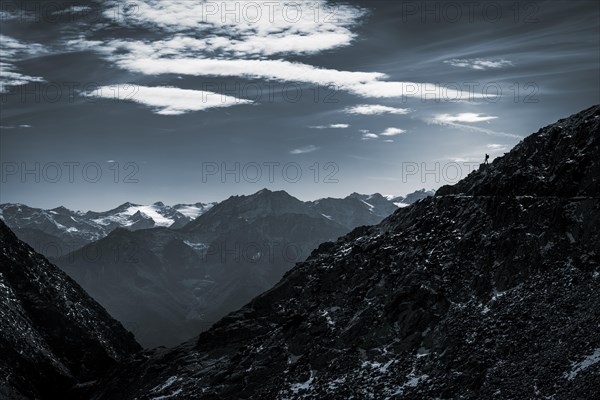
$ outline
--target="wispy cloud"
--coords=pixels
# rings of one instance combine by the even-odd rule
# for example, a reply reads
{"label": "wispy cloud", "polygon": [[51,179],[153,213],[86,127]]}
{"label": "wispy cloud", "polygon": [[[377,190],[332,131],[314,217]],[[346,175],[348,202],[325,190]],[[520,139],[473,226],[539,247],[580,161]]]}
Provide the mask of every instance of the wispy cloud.
{"label": "wispy cloud", "polygon": [[[72,48],[95,50],[122,69],[146,75],[173,74],[210,77],[231,77],[306,84],[331,87],[365,98],[416,98],[454,101],[475,99],[483,96],[458,89],[425,82],[389,81],[389,76],[379,72],[349,71],[325,68],[300,62],[285,60],[286,56],[318,53],[350,45],[357,35],[353,31],[367,11],[361,7],[324,1],[302,0],[294,3],[292,8],[300,10],[290,18],[290,3],[261,0],[254,2],[232,2],[226,13],[223,9],[225,3],[201,1],[183,1],[133,0],[125,6],[120,1],[108,1],[104,16],[125,27],[144,27],[163,35],[163,40],[120,37],[95,41],[84,37],[68,42]],[[365,105],[347,109],[348,113],[368,115],[409,113],[407,109],[376,105]],[[123,7],[134,12],[124,12]]]}
{"label": "wispy cloud", "polygon": [[0,126],[0,129],[23,129],[32,128],[32,126],[27,124],[23,124],[21,125],[16,125],[4,126]]}
{"label": "wispy cloud", "polygon": [[8,87],[25,85],[34,82],[45,82],[42,77],[31,76],[20,73],[13,62],[22,60],[45,53],[46,51],[43,45],[35,43],[25,43],[8,36],[0,34],[0,68],[0,93],[8,93]]}
{"label": "wispy cloud", "polygon": [[319,150],[319,147],[313,145],[309,145],[304,147],[291,150],[290,153],[290,154],[295,155],[305,154],[314,152],[315,151]]}
{"label": "wispy cloud", "polygon": [[393,142],[394,140],[388,138],[395,136],[405,133],[407,131],[402,129],[391,127],[377,134],[372,132],[369,130],[359,130],[362,134],[362,140],[372,140],[380,138],[386,138],[383,142]]}
{"label": "wispy cloud", "polygon": [[145,105],[153,109],[155,113],[162,115],[179,115],[194,111],[200,111],[215,108],[229,107],[242,104],[249,104],[253,103],[252,101],[224,95],[206,91],[194,90],[189,90],[171,87],[150,87],[127,84],[118,84],[120,85],[104,86],[92,92],[83,93],[87,96],[124,101],[130,101]]}
{"label": "wispy cloud", "polygon": [[380,136],[396,136],[401,134],[406,133],[406,131],[402,129],[391,127],[393,128],[388,128],[380,134],[382,135]]}
{"label": "wispy cloud", "polygon": [[402,115],[410,113],[410,109],[404,108],[397,108],[388,106],[371,104],[364,104],[351,107],[347,108],[343,111],[349,114],[366,115],[370,115],[393,114]]}
{"label": "wispy cloud", "polygon": [[315,129],[346,129],[350,127],[350,125],[348,124],[339,123],[339,124],[320,125],[316,126],[311,126],[308,128]]}
{"label": "wispy cloud", "polygon": [[444,123],[450,123],[454,122],[465,123],[473,123],[490,121],[499,118],[496,116],[488,116],[476,113],[460,113],[455,115],[447,114],[441,114],[434,117],[435,120]]}
{"label": "wispy cloud", "polygon": [[363,131],[362,140],[369,140],[378,139],[379,137],[379,135],[367,131]]}
{"label": "wispy cloud", "polygon": [[316,67],[308,64],[278,60],[256,60],[222,59],[190,57],[159,57],[150,49],[138,49],[147,45],[141,43],[121,42],[113,54],[109,56],[119,67],[146,75],[177,74],[194,76],[237,77],[275,81],[304,83],[322,86],[332,86],[339,90],[346,91],[362,97],[383,98],[405,98],[409,97],[425,99],[446,100],[470,100],[483,97],[483,94],[471,93],[428,83],[384,81],[388,76],[384,73],[347,71]]}
{"label": "wispy cloud", "polygon": [[488,144],[487,147],[487,149],[494,151],[501,151],[508,150],[508,146],[501,144]]}
{"label": "wispy cloud", "polygon": [[204,53],[213,53],[244,58],[270,56],[277,54],[311,54],[349,45],[356,36],[351,30],[367,11],[359,7],[312,0],[300,0],[292,3],[284,1],[257,0],[252,2],[236,1],[229,4],[223,2],[195,1],[130,0],[126,6],[135,12],[123,12],[123,5],[121,1],[110,1],[104,15],[119,24],[127,26],[138,26],[163,29],[167,32],[180,34],[170,42],[166,41],[162,42],[163,49],[186,49]]}
{"label": "wispy cloud", "polygon": [[490,136],[508,137],[516,139],[522,139],[522,137],[518,135],[510,133],[498,131],[493,130],[471,125],[467,125],[448,121],[443,121],[433,118],[423,120],[428,123],[440,125],[444,125],[454,127],[461,130],[466,131],[476,132],[483,133]]}
{"label": "wispy cloud", "polygon": [[498,60],[472,59],[450,59],[443,62],[455,67],[468,68],[476,70],[498,69],[513,66],[512,61],[502,59]]}
{"label": "wispy cloud", "polygon": [[64,9],[53,12],[53,15],[73,14],[77,14],[86,13],[92,11],[92,7],[86,6],[73,5]]}

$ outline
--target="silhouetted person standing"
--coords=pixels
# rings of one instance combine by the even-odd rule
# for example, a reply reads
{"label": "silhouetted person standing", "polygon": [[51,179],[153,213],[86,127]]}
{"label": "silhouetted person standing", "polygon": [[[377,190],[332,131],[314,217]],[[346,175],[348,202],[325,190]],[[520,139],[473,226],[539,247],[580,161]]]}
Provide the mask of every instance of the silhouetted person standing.
{"label": "silhouetted person standing", "polygon": [[487,164],[485,165],[489,164],[489,155],[487,154],[485,154],[485,160],[484,164]]}

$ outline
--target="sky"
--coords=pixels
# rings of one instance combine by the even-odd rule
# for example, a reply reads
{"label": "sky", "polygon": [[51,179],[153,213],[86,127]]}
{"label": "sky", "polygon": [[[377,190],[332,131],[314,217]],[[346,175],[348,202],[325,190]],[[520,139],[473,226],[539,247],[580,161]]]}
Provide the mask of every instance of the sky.
{"label": "sky", "polygon": [[346,196],[353,192],[398,195],[455,183],[483,162],[486,153],[493,159],[509,151],[524,137],[561,118],[600,102],[600,5],[595,1],[267,1],[149,0],[111,1],[2,1],[0,9],[0,203],[17,202],[44,208],[62,206],[82,210],[106,210],[128,201],[145,205],[158,201],[168,204],[220,201],[232,195],[249,194],[262,189],[283,190],[303,200]]}

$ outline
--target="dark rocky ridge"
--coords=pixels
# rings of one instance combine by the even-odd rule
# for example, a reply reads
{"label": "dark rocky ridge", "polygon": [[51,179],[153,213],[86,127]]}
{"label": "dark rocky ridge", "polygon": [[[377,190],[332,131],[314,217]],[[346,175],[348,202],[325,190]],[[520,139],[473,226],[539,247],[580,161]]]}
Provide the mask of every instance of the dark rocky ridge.
{"label": "dark rocky ridge", "polygon": [[39,399],[78,398],[86,387],[74,388],[77,384],[98,380],[110,368],[141,348],[135,341],[132,334],[128,332],[64,273],[16,237],[4,223],[0,221],[0,373],[0,399],[34,398]]}
{"label": "dark rocky ridge", "polygon": [[599,119],[596,106],[582,112],[561,120],[554,124],[541,129],[536,133],[526,138],[508,154],[497,159],[481,171],[475,171],[456,185],[442,187],[437,192],[438,196],[457,194],[481,196],[556,196],[565,197],[588,196],[600,197],[600,165],[598,161],[600,138],[597,134]]}
{"label": "dark rocky ridge", "polygon": [[[595,107],[538,132],[487,168],[472,174],[458,185],[397,212],[377,227],[359,228],[335,243],[322,244],[307,260],[288,272],[279,284],[192,341],[171,350],[148,353],[116,370],[95,399],[148,399],[164,395],[174,399],[364,399],[529,399],[534,398],[575,399],[597,399],[600,383],[600,202],[598,194],[600,107]],[[533,150],[541,142],[552,154],[577,155],[582,165],[547,165],[548,154]]]}

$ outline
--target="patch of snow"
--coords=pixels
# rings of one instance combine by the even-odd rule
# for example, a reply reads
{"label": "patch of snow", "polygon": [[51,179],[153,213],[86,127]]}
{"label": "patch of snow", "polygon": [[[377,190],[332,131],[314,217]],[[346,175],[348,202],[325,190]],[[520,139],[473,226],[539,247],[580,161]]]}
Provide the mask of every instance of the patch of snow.
{"label": "patch of snow", "polygon": [[429,377],[427,374],[423,374],[419,376],[415,375],[415,370],[413,369],[410,374],[406,377],[407,381],[400,386],[393,395],[393,396],[398,395],[402,395],[405,389],[408,388],[416,387],[417,386],[421,383],[429,379]]}
{"label": "patch of snow", "polygon": [[198,242],[200,243],[196,243],[184,240],[184,243],[189,246],[195,250],[200,250],[200,251],[208,249],[208,245],[204,243]]}
{"label": "patch of snow", "polygon": [[324,214],[321,214],[322,216],[330,220],[332,220],[332,217]]}
{"label": "patch of snow", "polygon": [[372,212],[374,208],[374,206],[369,203],[365,202],[367,201],[361,200],[361,202],[368,206],[369,210]]}
{"label": "patch of snow", "polygon": [[314,373],[311,369],[311,374],[309,379],[306,382],[302,383],[296,383],[291,385],[290,388],[294,395],[296,395],[302,390],[309,390],[311,387],[314,381]]}
{"label": "patch of snow", "polygon": [[369,367],[376,370],[377,370],[381,373],[386,373],[388,369],[392,364],[396,362],[396,360],[391,359],[393,360],[391,360],[384,364],[378,363],[380,362],[364,361],[361,366],[362,367],[364,368]]}
{"label": "patch of snow", "polygon": [[57,226],[57,228],[65,230],[63,229],[65,229],[67,228],[63,225],[59,223],[54,220],[51,221]]}
{"label": "patch of snow", "polygon": [[160,392],[168,388],[179,379],[178,378],[177,376],[173,376],[169,378],[168,379],[164,384],[154,387],[156,388],[151,389],[151,392],[156,393],[156,392]]}
{"label": "patch of snow", "polygon": [[392,203],[395,205],[399,208],[404,208],[409,206],[411,205],[406,203],[400,202],[396,202],[398,203]]}
{"label": "patch of snow", "polygon": [[571,382],[581,372],[585,370],[596,363],[600,362],[600,347],[591,355],[586,357],[581,361],[577,363],[573,363],[571,371],[569,373],[565,373],[563,376]]}
{"label": "patch of snow", "polygon": [[171,219],[164,216],[158,212],[159,207],[152,205],[150,206],[133,206],[129,208],[125,211],[128,215],[135,215],[138,211],[147,216],[151,218],[155,221],[156,226],[162,226],[167,227],[173,224],[175,221]]}
{"label": "patch of snow", "polygon": [[175,209],[186,217],[191,219],[195,219],[201,215],[206,211],[212,207],[208,204],[205,208],[201,208],[196,206],[188,205],[187,205],[179,207]]}
{"label": "patch of snow", "polygon": [[327,310],[323,310],[321,314],[321,316],[325,318],[328,325],[332,328],[334,328],[336,325],[335,321],[331,318],[330,312],[332,312],[336,311],[337,307],[333,308],[331,308]]}

